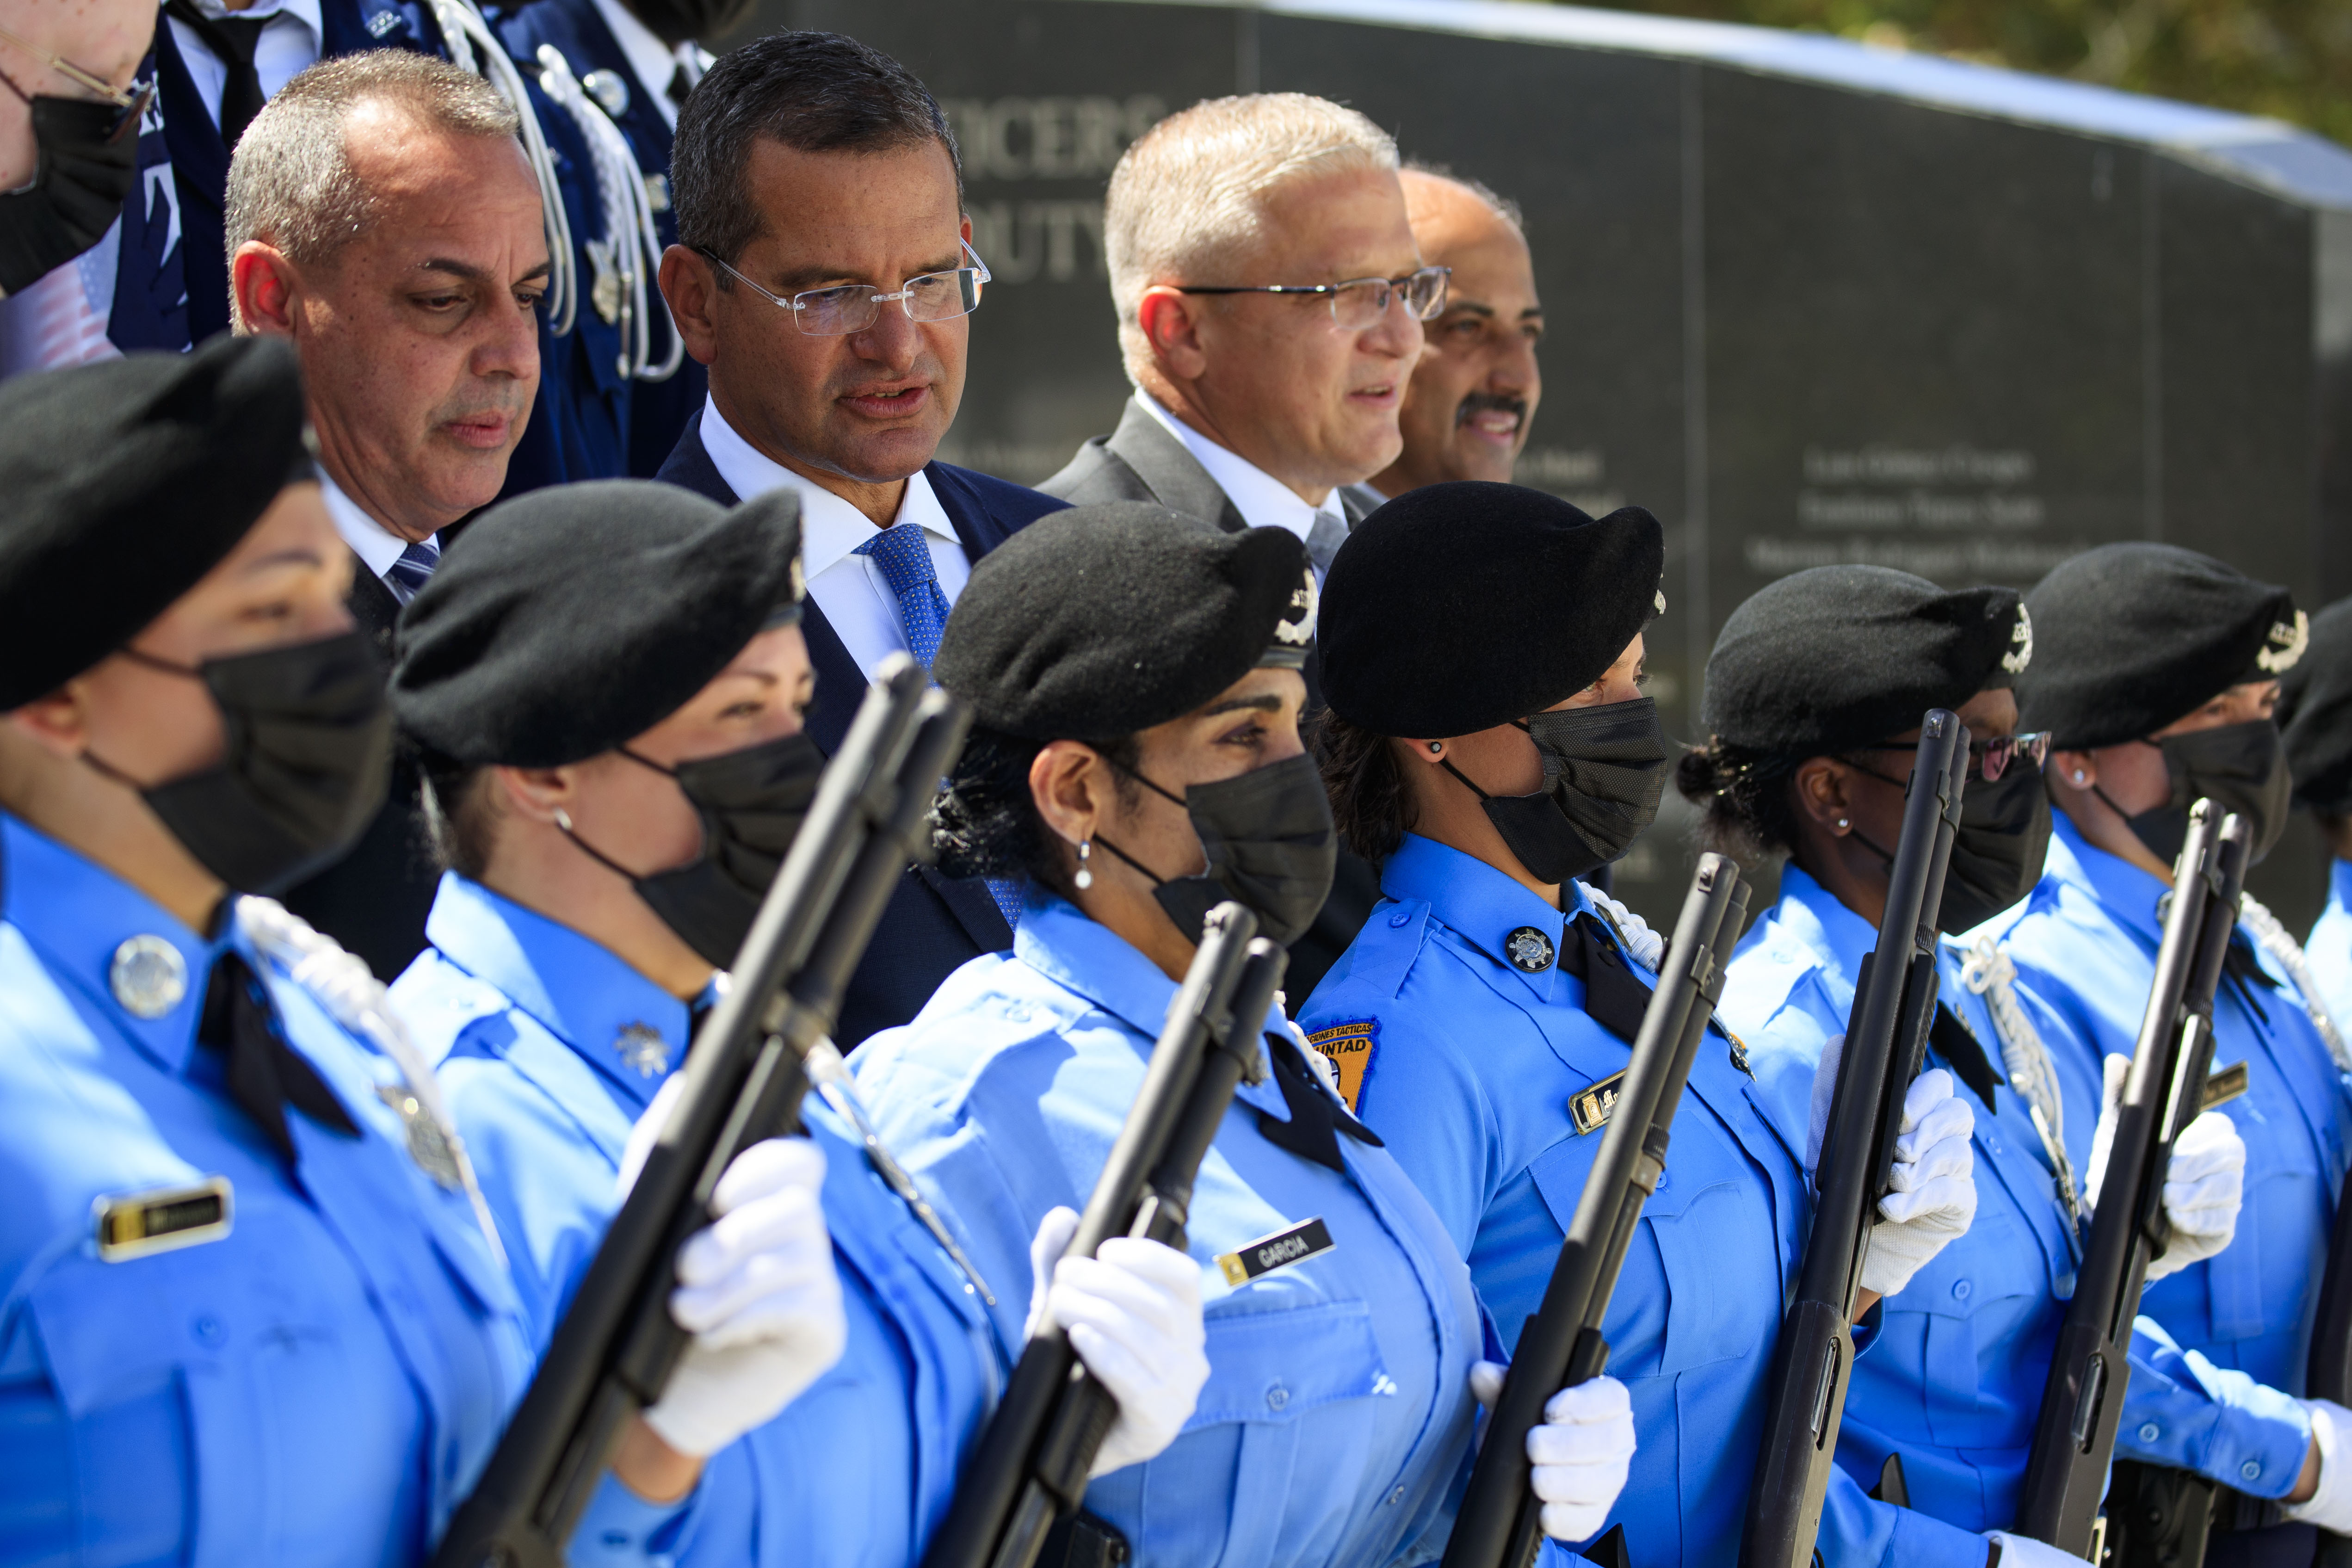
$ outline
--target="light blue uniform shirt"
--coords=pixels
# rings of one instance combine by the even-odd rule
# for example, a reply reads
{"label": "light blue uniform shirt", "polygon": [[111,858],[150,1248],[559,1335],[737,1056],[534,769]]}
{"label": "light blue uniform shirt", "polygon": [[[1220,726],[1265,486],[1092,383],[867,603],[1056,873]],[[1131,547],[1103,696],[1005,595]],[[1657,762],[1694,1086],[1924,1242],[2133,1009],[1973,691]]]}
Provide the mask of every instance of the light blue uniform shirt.
{"label": "light blue uniform shirt", "polygon": [[2324,1004],[2341,1030],[2352,1017],[2352,861],[2332,860],[2330,898],[2305,943],[2307,965]]}
{"label": "light blue uniform shirt", "polygon": [[[1602,1137],[1578,1133],[1568,1111],[1571,1097],[1628,1067],[1631,1047],[1584,1013],[1584,982],[1551,964],[1530,973],[1506,961],[1512,933],[1531,927],[1558,952],[1568,921],[1592,906],[1580,884],[1564,913],[1490,865],[1410,833],[1382,869],[1384,900],[1299,1016],[1311,1037],[1336,1030],[1370,1041],[1359,1109],[1419,1184],[1460,1248],[1507,1345],[1539,1303]],[[1810,1202],[1800,1152],[1772,1125],[1763,1099],[1719,1031],[1707,1034],[1675,1121],[1665,1176],[1645,1207],[1602,1326],[1612,1349],[1609,1369],[1631,1392],[1639,1444],[1615,1521],[1637,1564],[1720,1564],[1736,1560],[1765,1414],[1767,1377],[1810,1227]],[[1873,1502],[1843,1474],[1833,1474],[1820,1543],[1830,1563],[1983,1563],[1987,1543],[1919,1514]]]}
{"label": "light blue uniform shirt", "polygon": [[[656,1534],[654,1543],[681,1563],[805,1568],[907,1568],[946,1506],[966,1446],[1000,1383],[1000,1361],[977,1297],[936,1242],[871,1169],[862,1148],[812,1095],[803,1119],[827,1159],[823,1197],[850,1329],[843,1359],[772,1422],[712,1458],[692,1520]],[[689,1010],[599,943],[454,874],[445,875],[426,927],[430,946],[394,986],[394,1001],[440,1071],[445,1089],[513,1258],[534,1342],[547,1342],[617,1207],[616,1175],[630,1130],[657,1089],[685,1058]]]}
{"label": "light blue uniform shirt", "polygon": [[[1939,952],[1940,998],[1976,1038],[1998,1083],[1990,1107],[1953,1072],[1955,1089],[1973,1111],[1977,1211],[1971,1225],[1886,1302],[1876,1346],[1856,1363],[1840,1437],[1839,1462],[1866,1486],[1874,1484],[1890,1452],[1901,1455],[1913,1508],[1973,1531],[2012,1526],[2054,1343],[2074,1287],[2081,1247],[2058,1194],[2057,1179],[2022,1096],[2007,1084],[1999,1037],[1986,1003],[1960,982],[1962,952],[1948,942]],[[1877,932],[1800,868],[1783,869],[1780,901],[1748,933],[1731,966],[1719,1014],[1747,1042],[1758,1079],[1792,1142],[1808,1134],[1812,1082],[1826,1039],[1845,1030],[1861,963]],[[2152,1321],[2142,1318],[2134,1338],[2118,1456],[2201,1471],[2240,1486],[2239,1468],[2252,1458],[2284,1489],[2297,1473],[2308,1442],[2308,1419],[2289,1397],[2176,1348]],[[2016,991],[2061,1076],[2064,1130],[2095,1121],[2098,1107],[2089,1053],[2069,1037],[2065,1023],[2021,985]],[[1931,1047],[1927,1066],[1950,1068]]]}
{"label": "light blue uniform shirt", "polygon": [[[2236,1124],[2247,1150],[2243,1205],[2229,1248],[2148,1287],[2142,1306],[2183,1347],[2292,1394],[2304,1388],[2307,1351],[2337,1192],[2345,1173],[2352,1095],[2290,985],[2242,931],[2239,935],[2282,988],[2248,987],[2225,975],[2215,1003],[2213,1067],[2247,1064],[2250,1089],[2223,1109]],[[2098,1057],[2132,1054],[2148,996],[2161,931],[2156,903],[2167,889],[2157,878],[2089,844],[2061,812],[2042,879],[2025,902],[1980,929],[2001,940],[2029,987],[2070,1026],[2048,1044],[2077,1052],[2077,1066],[2060,1074],[2070,1086],[2065,1119],[2068,1152],[2084,1175],[2097,1109]],[[2249,1454],[2230,1484],[2254,1496],[2276,1497],[2290,1489],[2295,1474]]]}
{"label": "light blue uniform shirt", "polygon": [[[1141,1568],[1368,1568],[1435,1559],[1450,1524],[1449,1490],[1466,1471],[1474,1407],[1465,1379],[1483,1342],[1467,1270],[1428,1207],[1385,1150],[1339,1134],[1344,1173],[1269,1142],[1259,1124],[1289,1120],[1280,1086],[1271,1078],[1241,1089],[1199,1173],[1190,1215],[1188,1250],[1201,1263],[1211,1376],[1181,1436],[1159,1458],[1094,1480],[1085,1506],[1125,1532]],[[857,1076],[887,1140],[927,1188],[954,1197],[957,1237],[997,1291],[996,1325],[1007,1344],[1019,1344],[1030,1290],[1028,1244],[1045,1213],[1058,1204],[1082,1210],[1135,1096],[1177,985],[1143,954],[1062,900],[1032,889],[1010,953],[983,956],[956,971],[910,1025],[871,1037],[856,1053]],[[1212,1259],[1315,1216],[1325,1220],[1334,1247],[1231,1289]]]}
{"label": "light blue uniform shirt", "polygon": [[[442,1189],[410,1159],[400,1119],[376,1091],[401,1082],[394,1064],[355,1039],[238,932],[205,940],[121,879],[12,817],[0,815],[0,1552],[8,1563],[337,1568],[418,1563],[483,1468],[532,1361],[517,1300],[463,1196]],[[214,963],[234,949],[266,984],[285,1040],[316,1068],[362,1131],[348,1138],[288,1108],[295,1173],[221,1088],[222,1057],[194,1040]],[[216,1176],[233,1186],[233,1221],[226,1235],[183,1248],[108,1263],[95,1247],[94,1202],[188,1186]],[[177,1003],[149,1018],[119,1001],[112,979],[117,951],[139,936],[168,943],[186,976]],[[644,1509],[608,1479],[583,1528],[627,1527]]]}

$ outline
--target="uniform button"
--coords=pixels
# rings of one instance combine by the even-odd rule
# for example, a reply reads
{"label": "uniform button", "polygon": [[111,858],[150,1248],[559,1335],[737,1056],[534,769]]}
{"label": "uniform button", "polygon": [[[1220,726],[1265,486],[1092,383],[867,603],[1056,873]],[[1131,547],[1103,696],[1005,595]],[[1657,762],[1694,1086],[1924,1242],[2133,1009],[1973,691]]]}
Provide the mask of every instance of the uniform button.
{"label": "uniform button", "polygon": [[1005,1016],[1009,1021],[1016,1023],[1027,1023],[1031,1016],[1029,1009],[1023,1005],[1014,1005],[1007,1009]]}
{"label": "uniform button", "polygon": [[2157,1423],[2149,1422],[2142,1425],[2137,1431],[2138,1439],[2146,1444],[2155,1442],[2160,1436],[2160,1427]]}
{"label": "uniform button", "polygon": [[1265,1403],[1270,1410],[1279,1411],[1286,1407],[1290,1395],[1285,1385],[1277,1382],[1268,1388],[1265,1394]]}
{"label": "uniform button", "polygon": [[1967,1300],[1972,1293],[1972,1283],[1967,1279],[1961,1279],[1955,1282],[1951,1288],[1951,1296],[1958,1300]]}
{"label": "uniform button", "polygon": [[1386,1500],[1387,1505],[1392,1507],[1400,1503],[1404,1498],[1406,1489],[1401,1485],[1392,1489]]}
{"label": "uniform button", "polygon": [[1410,911],[1401,910],[1391,917],[1389,923],[1392,929],[1400,929],[1408,924],[1411,919]]}
{"label": "uniform button", "polygon": [[2257,1460],[2248,1459],[2239,1467],[2239,1472],[2242,1478],[2249,1481],[2258,1479],[2262,1473],[2262,1466]]}
{"label": "uniform button", "polygon": [[216,1346],[224,1342],[226,1337],[226,1326],[215,1317],[206,1313],[195,1319],[192,1326],[194,1335],[200,1342],[209,1346]]}

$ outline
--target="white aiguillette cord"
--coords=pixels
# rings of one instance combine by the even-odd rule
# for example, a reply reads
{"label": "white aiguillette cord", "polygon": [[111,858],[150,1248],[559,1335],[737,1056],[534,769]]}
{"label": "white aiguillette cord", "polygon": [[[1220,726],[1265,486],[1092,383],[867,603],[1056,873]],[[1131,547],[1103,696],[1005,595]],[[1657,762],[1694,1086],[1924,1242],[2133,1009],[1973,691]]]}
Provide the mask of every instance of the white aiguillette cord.
{"label": "white aiguillette cord", "polygon": [[2352,1055],[2312,978],[2304,951],[2272,912],[2248,893],[2242,897],[2240,921],[2286,973],[2300,996],[2303,1007],[2327,1047],[2339,1071],[2352,1073]]}
{"label": "white aiguillette cord", "polygon": [[426,1168],[439,1184],[465,1192],[483,1236],[502,1270],[509,1266],[496,1225],[432,1068],[389,1005],[387,991],[362,962],[272,900],[243,895],[236,900],[235,918],[259,954],[285,970],[290,979],[320,1003],[344,1027],[381,1050],[399,1069],[408,1093],[436,1130],[451,1159],[448,1173]]}
{"label": "white aiguillette cord", "polygon": [[453,63],[485,79],[519,115],[521,142],[540,184],[551,261],[550,286],[542,302],[551,332],[559,338],[571,332],[578,298],[575,254],[562,189],[555,174],[553,158],[520,73],[471,0],[432,0],[432,8]]}
{"label": "white aiguillette cord", "polygon": [[2024,1099],[2053,1169],[2061,1203],[2079,1235],[2084,1217],[2079,1186],[2063,1142],[2063,1101],[2047,1048],[2015,994],[2015,967],[2006,952],[1989,935],[1980,935],[1963,961],[1960,978],[1965,988],[1985,999],[2000,1039],[2005,1068],[2011,1085]]}

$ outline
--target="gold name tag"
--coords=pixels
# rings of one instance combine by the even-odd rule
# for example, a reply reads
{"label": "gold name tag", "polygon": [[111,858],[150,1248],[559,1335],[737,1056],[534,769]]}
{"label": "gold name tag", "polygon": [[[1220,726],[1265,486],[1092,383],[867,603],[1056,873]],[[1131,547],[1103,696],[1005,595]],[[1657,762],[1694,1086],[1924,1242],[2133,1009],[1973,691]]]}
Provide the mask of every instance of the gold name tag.
{"label": "gold name tag", "polygon": [[216,1176],[192,1187],[163,1189],[119,1196],[101,1196],[92,1204],[99,1256],[107,1262],[118,1262],[221,1239],[230,1233],[233,1217],[233,1188],[227,1178]]}
{"label": "gold name tag", "polygon": [[1616,1107],[1625,1072],[1620,1072],[1571,1097],[1569,1107],[1578,1135],[1587,1134],[1606,1125]]}
{"label": "gold name tag", "polygon": [[1228,1284],[1237,1288],[1269,1272],[1299,1263],[1333,1248],[1335,1244],[1322,1218],[1317,1217],[1245,1245],[1235,1251],[1214,1258]]}
{"label": "gold name tag", "polygon": [[2244,1095],[2249,1089],[2249,1064],[2242,1061],[2211,1073],[2206,1080],[2200,1110],[2211,1110]]}

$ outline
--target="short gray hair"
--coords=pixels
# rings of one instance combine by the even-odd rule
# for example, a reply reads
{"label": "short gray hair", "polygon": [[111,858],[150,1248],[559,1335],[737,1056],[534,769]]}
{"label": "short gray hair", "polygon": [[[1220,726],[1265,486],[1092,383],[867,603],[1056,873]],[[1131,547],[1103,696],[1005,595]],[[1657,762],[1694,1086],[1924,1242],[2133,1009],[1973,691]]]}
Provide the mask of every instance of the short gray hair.
{"label": "short gray hair", "polygon": [[[1524,240],[1526,237],[1524,211],[1517,201],[1500,195],[1480,181],[1457,173],[1446,164],[1413,159],[1403,164],[1404,171],[1449,183],[1462,189],[1476,198]],[[1407,200],[1409,211],[1412,205],[1411,186],[1407,185]]]}
{"label": "short gray hair", "polygon": [[1359,111],[1306,93],[1266,93],[1208,100],[1160,121],[1127,149],[1110,175],[1105,216],[1105,247],[1125,364],[1131,381],[1150,360],[1137,310],[1144,289],[1155,284],[1236,281],[1208,274],[1259,243],[1266,198],[1277,188],[1299,178],[1360,169],[1397,170],[1400,157],[1392,137]]}
{"label": "short gray hair", "polygon": [[231,258],[247,240],[266,240],[297,263],[307,264],[327,258],[362,231],[371,215],[373,197],[350,166],[347,121],[363,103],[382,102],[404,110],[430,129],[456,137],[515,138],[520,131],[519,114],[485,79],[446,61],[403,48],[380,48],[323,60],[295,76],[252,121],[236,145],[227,181],[225,218],[226,250]]}

